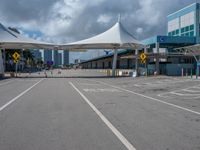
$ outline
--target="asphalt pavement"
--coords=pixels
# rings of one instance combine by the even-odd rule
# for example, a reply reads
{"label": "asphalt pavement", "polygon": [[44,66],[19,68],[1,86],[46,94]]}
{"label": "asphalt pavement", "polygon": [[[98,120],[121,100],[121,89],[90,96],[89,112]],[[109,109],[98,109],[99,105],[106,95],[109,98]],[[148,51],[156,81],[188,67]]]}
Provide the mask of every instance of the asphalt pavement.
{"label": "asphalt pavement", "polygon": [[[0,81],[0,150],[42,150],[46,149],[51,150],[119,150],[127,149],[138,150],[200,150],[200,81],[196,79],[168,77],[141,77],[136,79],[130,78],[94,78],[99,73],[95,73],[93,78],[21,78],[9,79]],[[91,75],[91,73],[71,71],[72,75],[84,76]]]}

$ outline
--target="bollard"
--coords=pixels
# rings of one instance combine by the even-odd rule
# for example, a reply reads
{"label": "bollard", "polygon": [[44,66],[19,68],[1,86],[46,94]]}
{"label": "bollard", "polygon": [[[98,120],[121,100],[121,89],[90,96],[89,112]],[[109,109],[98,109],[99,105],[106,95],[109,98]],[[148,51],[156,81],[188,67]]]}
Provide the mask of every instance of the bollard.
{"label": "bollard", "polygon": [[182,78],[184,75],[184,69],[182,67]]}

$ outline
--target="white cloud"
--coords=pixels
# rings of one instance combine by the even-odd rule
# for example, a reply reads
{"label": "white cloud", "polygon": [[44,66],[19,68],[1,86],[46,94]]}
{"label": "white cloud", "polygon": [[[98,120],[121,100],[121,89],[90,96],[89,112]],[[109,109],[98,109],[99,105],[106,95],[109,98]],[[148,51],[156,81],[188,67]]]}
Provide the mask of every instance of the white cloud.
{"label": "white cloud", "polygon": [[143,32],[143,28],[140,27],[136,29],[136,33],[138,34],[142,34]]}
{"label": "white cloud", "polygon": [[111,16],[109,16],[105,14],[102,15],[101,14],[97,20],[97,22],[102,23],[109,23],[111,19]]}

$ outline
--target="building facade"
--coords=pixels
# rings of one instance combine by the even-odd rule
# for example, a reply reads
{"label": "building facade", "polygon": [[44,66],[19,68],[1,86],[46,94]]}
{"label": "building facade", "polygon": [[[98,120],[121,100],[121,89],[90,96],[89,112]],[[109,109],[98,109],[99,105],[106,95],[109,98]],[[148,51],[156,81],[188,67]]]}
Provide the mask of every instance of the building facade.
{"label": "building facade", "polygon": [[196,37],[196,42],[199,43],[200,27],[200,4],[198,3],[194,3],[190,5],[169,15],[167,17],[168,24],[167,25],[167,35],[170,36],[181,36],[192,37]]}
{"label": "building facade", "polygon": [[65,50],[64,52],[63,50],[63,65],[69,65],[69,51]]}
{"label": "building facade", "polygon": [[58,55],[58,50],[54,51],[53,52],[53,56],[54,66],[58,66],[58,58],[59,60]]}
{"label": "building facade", "polygon": [[33,50],[31,51],[35,59],[42,59],[42,54],[40,50]]}
{"label": "building facade", "polygon": [[61,66],[62,64],[62,53],[58,53],[58,66]]}
{"label": "building facade", "polygon": [[52,50],[44,50],[44,63],[47,64],[47,62],[53,61],[52,56]]}

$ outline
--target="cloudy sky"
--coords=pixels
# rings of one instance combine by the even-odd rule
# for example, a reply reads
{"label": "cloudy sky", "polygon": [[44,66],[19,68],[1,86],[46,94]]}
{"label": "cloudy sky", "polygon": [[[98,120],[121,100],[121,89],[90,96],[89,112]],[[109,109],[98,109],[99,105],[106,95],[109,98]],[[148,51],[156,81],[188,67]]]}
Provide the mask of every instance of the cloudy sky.
{"label": "cloudy sky", "polygon": [[[0,11],[0,22],[6,26],[15,27],[21,31],[24,34],[33,38],[44,41],[58,43],[65,43],[72,42],[93,36],[106,30],[116,23],[118,14],[122,16],[121,20],[123,24],[127,29],[127,30],[140,40],[147,38],[151,36],[160,34],[165,35],[166,33],[166,16],[171,13],[187,5],[200,0],[1,0]],[[89,52],[85,53],[70,53],[71,61],[75,58],[81,57],[83,59],[90,58],[96,56],[97,52]]]}

